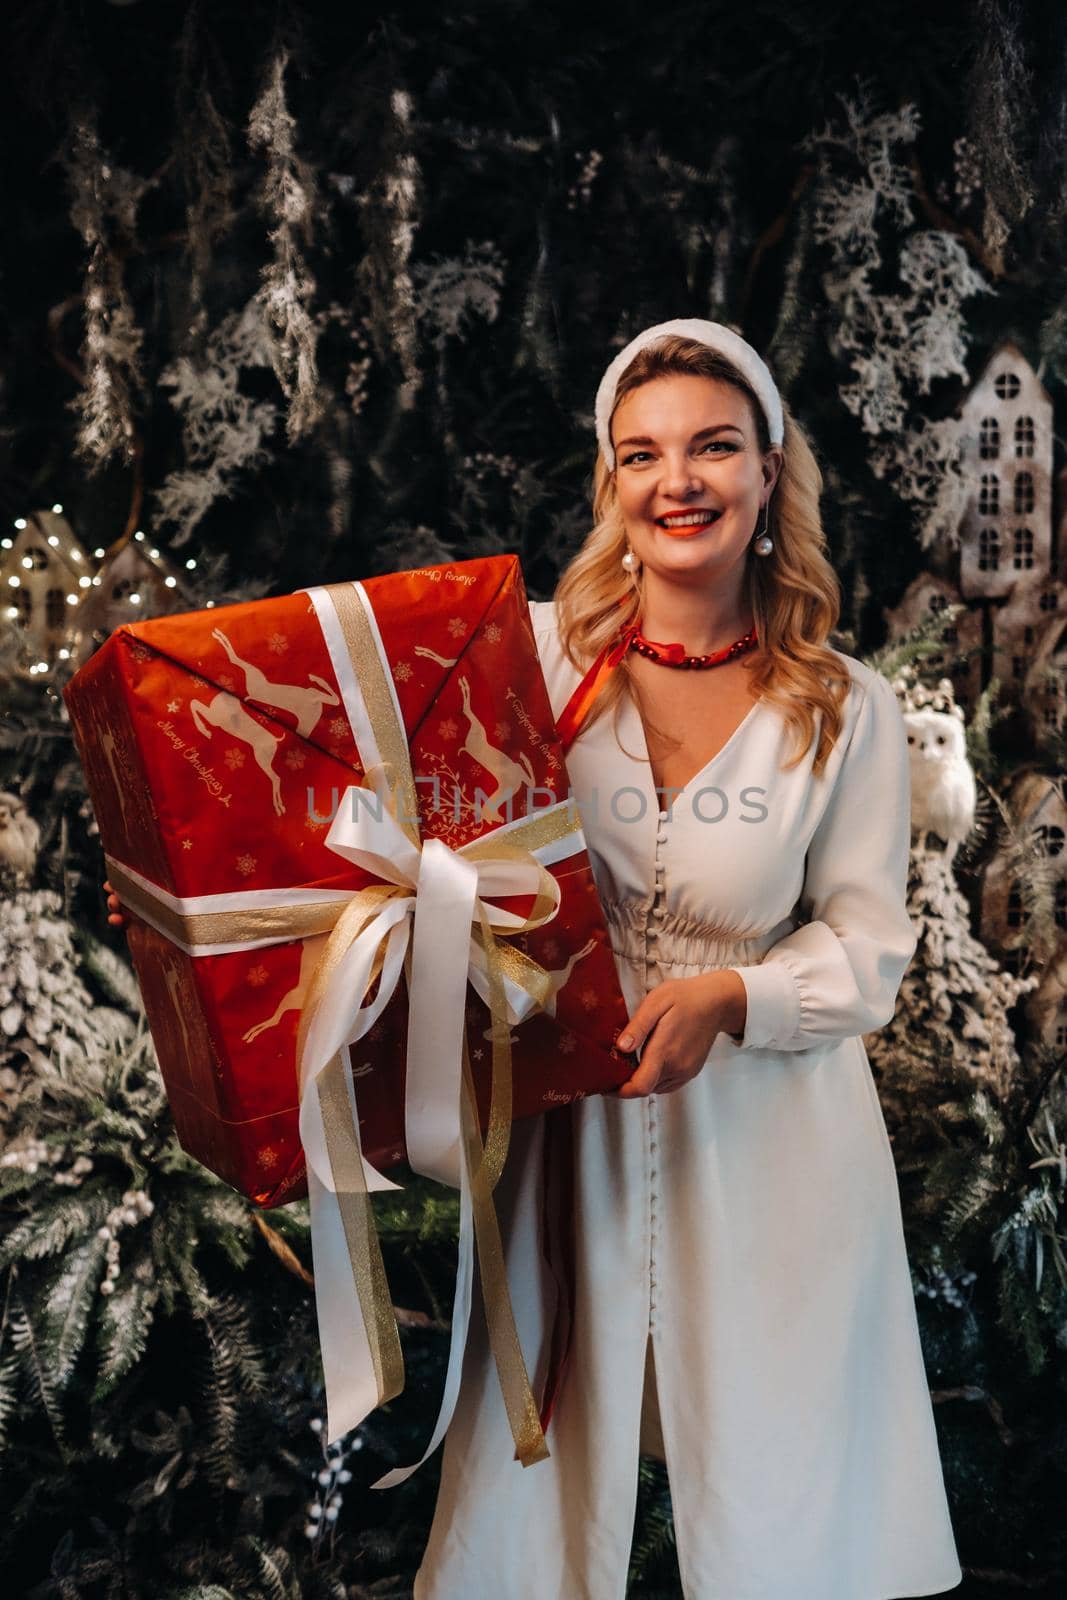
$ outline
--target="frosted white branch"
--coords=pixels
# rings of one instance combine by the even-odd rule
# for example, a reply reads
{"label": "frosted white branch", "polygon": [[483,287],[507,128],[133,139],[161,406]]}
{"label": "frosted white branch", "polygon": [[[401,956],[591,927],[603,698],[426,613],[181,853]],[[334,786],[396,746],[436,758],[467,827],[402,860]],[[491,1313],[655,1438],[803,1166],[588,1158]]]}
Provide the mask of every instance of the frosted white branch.
{"label": "frosted white branch", "polygon": [[267,166],[260,190],[260,207],[276,223],[269,233],[274,258],[263,270],[259,296],[274,334],[271,343],[271,364],[288,403],[287,430],[291,443],[309,433],[325,410],[317,370],[317,327],[309,309],[315,294],[316,282],[304,258],[300,240],[309,245],[321,207],[313,169],[297,155],[294,138],[295,122],[286,103],[284,77],[288,56],[283,50],[273,60],[265,86],[251,111],[248,128],[249,146],[263,151]]}

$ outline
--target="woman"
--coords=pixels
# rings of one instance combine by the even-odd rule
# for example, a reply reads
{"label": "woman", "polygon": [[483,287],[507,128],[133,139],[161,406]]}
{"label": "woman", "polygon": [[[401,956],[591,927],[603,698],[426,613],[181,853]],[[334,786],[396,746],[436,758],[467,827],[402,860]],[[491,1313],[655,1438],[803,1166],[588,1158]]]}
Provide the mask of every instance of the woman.
{"label": "woman", "polygon": [[[617,1093],[573,1105],[577,1263],[574,1347],[548,1432],[549,1460],[518,1465],[481,1319],[473,1318],[459,1402],[444,1445],[440,1493],[414,1600],[623,1600],[632,1538],[640,1448],[664,1455],[670,1478],[681,1580],[687,1600],[889,1600],[944,1592],[960,1582],[912,1296],[892,1154],[861,1036],[888,1021],[916,938],[904,906],[910,830],[906,735],[886,680],[825,643],[840,610],[819,517],[820,472],[756,351],[720,324],[683,320],[646,329],[610,364],[598,391],[595,527],[548,602],[530,608],[552,706],[565,731],[585,712],[567,757],[629,1014],[638,1067]],[[538,1212],[545,1117],[516,1122],[497,1200],[519,1333],[538,1393],[544,1377],[554,1301],[544,1270]]]}
{"label": "woman", "polygon": [[[573,1105],[577,1263],[574,1347],[549,1432],[550,1460],[518,1465],[480,1319],[474,1319],[457,1410],[445,1442],[440,1493],[414,1600],[623,1600],[632,1537],[640,1447],[661,1444],[670,1478],[681,1580],[687,1600],[883,1600],[944,1592],[960,1582],[914,1308],[892,1154],[861,1036],[887,1022],[916,939],[904,905],[910,830],[906,740],[895,696],[885,679],[824,643],[840,612],[819,518],[820,471],[756,351],[719,324],[684,319],[645,330],[608,367],[598,395],[594,528],[548,602],[530,608],[552,706],[564,729],[601,684],[567,756],[640,1062],[620,1091]],[[540,1381],[553,1300],[542,1274],[538,1208],[544,1117],[517,1122],[497,1195],[520,1338]]]}

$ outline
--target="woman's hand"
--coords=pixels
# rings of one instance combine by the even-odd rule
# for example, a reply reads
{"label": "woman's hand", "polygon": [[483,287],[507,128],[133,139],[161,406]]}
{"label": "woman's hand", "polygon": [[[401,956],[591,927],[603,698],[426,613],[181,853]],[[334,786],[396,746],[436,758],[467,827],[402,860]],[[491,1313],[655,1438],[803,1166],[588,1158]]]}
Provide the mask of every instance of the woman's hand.
{"label": "woman's hand", "polygon": [[109,912],[108,924],[125,929],[128,925],[128,918],[122,913],[120,900],[114,892],[110,883],[106,879],[103,886],[107,897],[107,904]]}
{"label": "woman's hand", "polygon": [[665,980],[645,996],[617,1043],[617,1048],[636,1050],[648,1039],[647,1047],[631,1079],[614,1092],[620,1099],[673,1092],[698,1075],[719,1032],[743,1034],[747,1012],[747,991],[738,973],[724,969],[687,978]]}

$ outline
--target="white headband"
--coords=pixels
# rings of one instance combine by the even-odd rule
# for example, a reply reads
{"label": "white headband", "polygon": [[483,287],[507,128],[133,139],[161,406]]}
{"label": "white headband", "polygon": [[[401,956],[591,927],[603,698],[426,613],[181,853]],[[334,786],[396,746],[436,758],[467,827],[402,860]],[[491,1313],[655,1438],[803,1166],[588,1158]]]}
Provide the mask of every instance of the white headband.
{"label": "white headband", "polygon": [[722,324],[700,319],[676,319],[649,327],[634,338],[610,363],[598,388],[595,405],[596,432],[600,448],[609,467],[614,471],[615,457],[610,437],[610,422],[618,382],[634,357],[640,350],[671,335],[686,337],[719,351],[731,361],[751,384],[760,400],[767,420],[771,445],[779,445],[783,442],[784,425],[781,401],[770,371],[753,347],[737,334]]}

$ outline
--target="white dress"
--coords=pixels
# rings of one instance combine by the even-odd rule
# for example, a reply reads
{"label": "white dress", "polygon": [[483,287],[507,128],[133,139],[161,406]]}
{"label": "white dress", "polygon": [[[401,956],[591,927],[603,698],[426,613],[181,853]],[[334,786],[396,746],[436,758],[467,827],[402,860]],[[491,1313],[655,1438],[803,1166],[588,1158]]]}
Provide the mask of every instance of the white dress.
{"label": "white dress", "polygon": [[[625,699],[617,745],[611,711],[578,736],[567,758],[629,1013],[657,982],[730,966],[741,974],[749,999],[743,1041],[719,1034],[698,1076],[675,1093],[631,1100],[595,1096],[574,1105],[577,1289],[572,1357],[547,1437],[551,1458],[523,1469],[515,1455],[478,1306],[455,1416],[445,1441],[436,1514],[414,1590],[415,1600],[623,1600],[634,1526],[646,1350],[650,1338],[685,1600],[888,1600],[943,1593],[961,1582],[915,1312],[891,1148],[861,1036],[886,1024],[917,939],[904,905],[909,844],[909,771],[903,722],[890,685],[860,662],[845,656],[852,678],[843,729],[821,778],[811,775],[814,746],[790,773],[777,770],[793,747],[779,708],[759,701],[725,745],[668,807],[653,785],[639,712]],[[519,1334],[535,1384],[543,1375],[553,1295],[542,1274],[537,1205],[544,1117],[518,1121],[497,1195]],[[552,706],[558,716],[580,676],[559,647],[553,602],[533,602],[530,610]]]}

